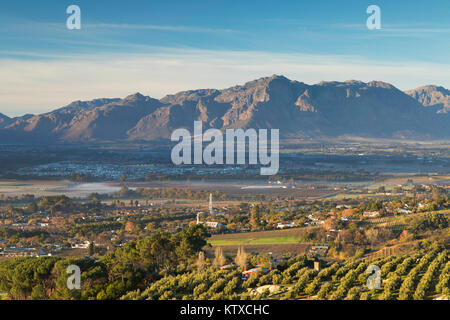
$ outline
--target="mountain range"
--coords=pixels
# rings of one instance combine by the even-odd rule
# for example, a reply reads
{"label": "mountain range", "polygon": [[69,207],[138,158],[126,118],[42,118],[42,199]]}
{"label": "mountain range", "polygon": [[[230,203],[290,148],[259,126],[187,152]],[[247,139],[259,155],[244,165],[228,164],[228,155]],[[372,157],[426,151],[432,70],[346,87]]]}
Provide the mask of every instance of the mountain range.
{"label": "mountain range", "polygon": [[273,75],[225,89],[204,89],[185,91],[170,95],[158,100],[138,93],[119,99],[97,99],[90,101],[77,101],[48,113],[11,118],[0,113],[0,143],[35,143],[64,142],[71,143],[117,141],[147,141],[170,138],[171,132],[178,128],[192,129],[194,120],[203,120],[204,129],[217,128],[223,130],[227,128],[280,128],[280,136],[286,138],[309,138],[350,136],[361,137],[413,139],[450,139],[450,95],[448,89],[431,85],[404,92],[388,83],[378,81],[364,82],[352,80],[343,82],[331,81],[310,85],[281,76]]}

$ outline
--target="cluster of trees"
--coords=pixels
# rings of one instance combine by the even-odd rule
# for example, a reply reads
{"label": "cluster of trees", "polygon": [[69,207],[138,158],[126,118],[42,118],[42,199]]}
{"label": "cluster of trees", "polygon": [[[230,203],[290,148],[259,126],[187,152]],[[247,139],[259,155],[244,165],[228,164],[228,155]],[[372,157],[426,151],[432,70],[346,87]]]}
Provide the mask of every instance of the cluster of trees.
{"label": "cluster of trees", "polygon": [[430,212],[419,216],[410,224],[410,229],[413,233],[417,233],[431,230],[440,229],[444,229],[448,227],[448,220],[447,216],[441,213],[436,213]]}
{"label": "cluster of trees", "polygon": [[428,267],[427,271],[422,277],[414,293],[413,298],[416,300],[423,300],[427,295],[432,288],[432,285],[436,283],[436,275],[440,268],[442,264],[448,260],[447,252],[441,252],[431,263]]}
{"label": "cluster of trees", "polygon": [[[448,278],[442,274],[446,272],[443,266],[448,259],[448,251],[444,249],[440,246],[436,247],[430,246],[427,255],[424,252],[416,253],[408,257],[395,257],[381,258],[369,263],[365,261],[360,263],[355,269],[355,264],[349,262],[347,268],[345,265],[337,270],[335,274],[330,281],[323,283],[318,293],[316,289],[308,293],[317,292],[317,299],[340,299],[353,300],[358,299],[362,300],[375,299],[381,300],[410,299],[425,299],[435,293],[443,293],[448,294]],[[365,271],[370,263],[381,267],[381,273],[382,285],[381,289],[369,290],[364,286],[369,276]],[[427,272],[421,277],[423,271],[426,270],[431,261],[433,261],[429,267]],[[437,285],[438,281],[442,284],[442,289]],[[317,287],[316,279],[313,287]],[[345,273],[344,278],[339,275]],[[336,279],[341,279],[336,284]]]}
{"label": "cluster of trees", "polygon": [[[97,261],[90,259],[61,259],[52,257],[40,258],[22,258],[0,262],[0,290],[7,292],[11,299],[125,299],[141,300],[146,299],[259,299],[267,297],[271,293],[255,289],[262,286],[271,285],[281,286],[280,297],[284,299],[293,299],[305,297],[334,300],[358,300],[377,299],[381,300],[424,299],[436,293],[449,294],[449,272],[448,251],[440,247],[432,249],[428,253],[418,252],[410,256],[381,258],[374,261],[358,260],[352,259],[327,265],[318,272],[312,268],[313,260],[303,255],[291,258],[284,264],[266,274],[254,273],[247,279],[241,277],[242,267],[227,269],[218,268],[214,263],[205,263],[204,253],[193,254],[203,243],[203,231],[199,226],[180,236],[171,236],[162,234],[130,244]],[[68,290],[66,286],[67,275],[66,270],[70,264],[79,265],[82,271],[82,290]],[[369,275],[366,271],[370,264],[381,266],[382,288],[370,290],[365,287]],[[261,256],[247,255],[246,266],[261,260]],[[197,263],[192,263],[191,256],[197,257]],[[216,252],[216,258],[223,256],[223,252]]]}
{"label": "cluster of trees", "polygon": [[239,295],[235,294],[242,288],[242,281],[240,278],[240,273],[236,270],[232,271],[222,270],[215,268],[209,268],[176,275],[170,275],[152,284],[144,290],[136,290],[128,293],[120,298],[126,300],[130,299],[137,300],[142,300],[146,299],[151,300],[159,299],[163,300],[174,299],[199,299],[203,300],[210,299],[237,299]]}
{"label": "cluster of trees", "polygon": [[135,190],[130,189],[124,185],[119,191],[112,195],[117,198],[130,197],[137,197],[149,199],[179,199],[202,200],[208,200],[211,192],[215,200],[229,200],[230,196],[221,192],[217,191],[198,190],[198,191],[193,190],[189,189],[171,188],[138,188]]}
{"label": "cluster of trees", "polygon": [[[374,261],[359,260],[351,259],[343,263],[338,262],[330,264],[318,272],[312,268],[312,260],[303,255],[289,259],[287,263],[273,270],[266,274],[254,273],[247,279],[243,279],[241,275],[242,268],[227,270],[218,269],[214,264],[201,264],[195,269],[185,273],[171,274],[155,282],[144,290],[135,290],[124,295],[120,299],[259,299],[267,297],[271,293],[255,289],[267,285],[282,286],[278,296],[283,299],[293,299],[305,297],[312,297],[316,299],[345,300],[360,300],[375,299],[386,300],[405,299],[405,288],[408,287],[407,299],[425,299],[436,292],[448,294],[449,280],[448,272],[450,267],[447,250],[439,247],[430,248],[428,253],[418,252],[410,256],[381,258]],[[369,275],[366,271],[370,264],[375,264],[381,267],[381,277],[383,283],[381,289],[370,290],[365,286]],[[247,261],[262,258],[257,256],[248,255]],[[415,278],[412,287],[410,283],[410,276]],[[216,258],[224,253],[216,252]],[[420,273],[427,270],[422,278]]]}
{"label": "cluster of trees", "polygon": [[450,261],[448,261],[443,268],[439,277],[438,283],[436,286],[436,292],[442,294],[447,297],[450,296]]}
{"label": "cluster of trees", "polygon": [[26,194],[11,196],[12,195],[7,195],[2,193],[1,195],[0,193],[0,204],[8,204],[14,202],[25,202],[25,203],[36,200],[35,199],[35,196],[31,194]]}
{"label": "cluster of trees", "polygon": [[[282,174],[278,174],[270,177],[269,180],[278,181],[304,180],[309,181],[371,181],[376,180],[377,174],[362,171],[358,172],[349,172],[325,170],[318,171],[305,169],[297,169],[287,170]],[[144,180],[151,181],[189,180],[205,180],[205,177],[197,175],[198,174],[185,172],[181,174],[174,174],[152,173],[146,175]],[[209,173],[207,179],[215,180],[226,179],[236,174],[231,173],[227,174],[219,173]],[[244,180],[264,179],[268,179],[257,174],[253,174],[245,171],[238,176]]]}
{"label": "cluster of trees", "polygon": [[95,235],[106,231],[117,230],[123,228],[124,223],[119,221],[104,221],[100,222],[85,224],[80,224],[73,226],[68,229],[68,235],[72,236],[77,235],[87,237],[91,237]]}
{"label": "cluster of trees", "polygon": [[29,241],[34,242],[38,242],[38,241],[42,243],[51,238],[51,234],[45,230],[22,230],[7,228],[0,225],[0,239],[7,240],[10,245],[21,245]]}
{"label": "cluster of trees", "polygon": [[76,207],[76,204],[68,197],[64,195],[58,195],[54,196],[45,196],[41,198],[38,204],[32,202],[28,205],[28,209],[35,213],[38,210],[51,212],[52,213],[56,211],[65,211],[73,209]]}
{"label": "cluster of trees", "polygon": [[[91,259],[62,259],[54,257],[44,257],[42,258],[17,258],[0,262],[0,291],[7,292],[9,299],[31,299],[35,300],[58,299],[77,299],[81,298],[80,290],[72,291],[68,290],[67,285],[67,267],[72,264],[76,264],[83,270],[90,270],[90,274],[97,271],[97,280],[100,275],[98,272],[100,267]],[[94,283],[89,278],[85,286]],[[89,275],[89,273],[85,273],[84,278]]]}
{"label": "cluster of trees", "polygon": [[415,292],[416,287],[420,279],[421,273],[427,268],[428,264],[432,261],[436,254],[436,251],[432,251],[422,257],[417,265],[413,268],[411,270],[404,280],[400,287],[399,291],[398,300],[411,300]]}
{"label": "cluster of trees", "polygon": [[297,169],[292,172],[288,172],[289,170],[284,174],[280,174],[276,175],[270,177],[270,180],[277,181],[301,180],[312,181],[372,181],[376,179],[377,175],[367,172],[359,171],[361,172],[343,172],[327,170],[322,170],[318,171],[305,169]]}
{"label": "cluster of trees", "polygon": [[73,182],[80,183],[85,183],[89,182],[98,181],[99,179],[93,176],[89,173],[72,173],[72,174],[68,176],[68,179]]}
{"label": "cluster of trees", "polygon": [[[117,299],[130,291],[145,288],[151,283],[170,274],[186,271],[196,253],[206,245],[207,232],[202,225],[196,225],[173,235],[161,232],[153,234],[149,237],[134,242],[130,242],[111,253],[107,254],[97,261],[89,258],[77,259],[65,259],[53,257],[35,258],[18,258],[0,262],[0,291],[7,292],[10,299]],[[68,290],[66,284],[68,276],[66,272],[68,266],[73,264],[81,267],[82,290]]]}
{"label": "cluster of trees", "polygon": [[376,201],[374,200],[370,200],[366,203],[361,204],[360,208],[360,212],[369,211],[378,211],[382,209],[383,207],[383,202],[378,200]]}

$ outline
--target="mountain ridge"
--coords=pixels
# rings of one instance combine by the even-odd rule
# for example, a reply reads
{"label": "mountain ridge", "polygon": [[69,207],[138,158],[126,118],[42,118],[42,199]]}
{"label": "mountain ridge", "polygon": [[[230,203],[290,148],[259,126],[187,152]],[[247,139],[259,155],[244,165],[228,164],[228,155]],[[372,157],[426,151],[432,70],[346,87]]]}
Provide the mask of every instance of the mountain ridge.
{"label": "mountain ridge", "polygon": [[[102,98],[89,101],[75,101],[66,106],[50,112],[29,117],[9,118],[0,118],[0,138],[18,142],[57,141],[78,143],[104,141],[147,141],[170,138],[171,132],[178,128],[192,129],[195,120],[203,121],[205,129],[214,128],[224,130],[228,128],[279,128],[282,138],[307,138],[349,136],[387,138],[404,138],[419,139],[450,138],[450,115],[446,111],[445,97],[449,90],[436,86],[425,86],[404,92],[391,84],[381,81],[362,82],[358,80],[336,81],[324,81],[310,85],[278,75],[272,75],[224,89],[203,89],[183,91],[157,99],[138,93],[132,94],[124,98]],[[439,105],[438,101],[444,101],[443,106]]]}

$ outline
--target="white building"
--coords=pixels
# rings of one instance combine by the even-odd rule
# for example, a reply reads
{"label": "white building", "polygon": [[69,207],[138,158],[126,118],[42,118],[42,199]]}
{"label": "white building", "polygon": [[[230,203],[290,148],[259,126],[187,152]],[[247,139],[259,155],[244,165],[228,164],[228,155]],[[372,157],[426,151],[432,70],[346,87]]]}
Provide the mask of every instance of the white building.
{"label": "white building", "polygon": [[218,222],[214,222],[208,221],[204,223],[206,224],[205,225],[210,228],[216,229],[222,226],[222,224]]}
{"label": "white building", "polygon": [[289,228],[297,226],[295,222],[282,222],[277,224],[277,228],[283,229],[284,228]]}
{"label": "white building", "polygon": [[363,213],[363,217],[375,217],[379,216],[379,211],[367,211]]}

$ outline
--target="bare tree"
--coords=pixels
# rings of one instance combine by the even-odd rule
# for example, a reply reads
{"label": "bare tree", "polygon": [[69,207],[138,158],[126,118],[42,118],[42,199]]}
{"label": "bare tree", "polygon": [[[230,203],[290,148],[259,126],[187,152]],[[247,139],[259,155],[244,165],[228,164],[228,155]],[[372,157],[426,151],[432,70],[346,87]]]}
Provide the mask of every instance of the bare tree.
{"label": "bare tree", "polygon": [[198,255],[197,262],[196,260],[196,265],[199,270],[203,269],[205,265],[205,256],[203,251],[200,251]]}
{"label": "bare tree", "polygon": [[238,249],[237,254],[235,259],[235,263],[239,266],[244,268],[246,265],[247,259],[247,255],[243,247],[241,245]]}
{"label": "bare tree", "polygon": [[221,267],[221,266],[225,265],[226,261],[226,259],[223,253],[223,251],[221,247],[217,247],[215,251],[215,256],[214,263],[217,267]]}

